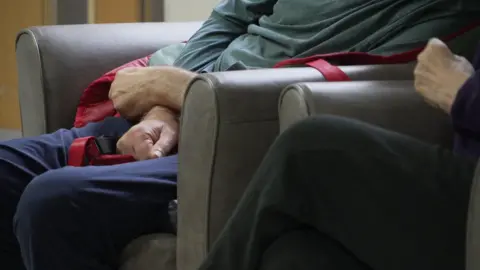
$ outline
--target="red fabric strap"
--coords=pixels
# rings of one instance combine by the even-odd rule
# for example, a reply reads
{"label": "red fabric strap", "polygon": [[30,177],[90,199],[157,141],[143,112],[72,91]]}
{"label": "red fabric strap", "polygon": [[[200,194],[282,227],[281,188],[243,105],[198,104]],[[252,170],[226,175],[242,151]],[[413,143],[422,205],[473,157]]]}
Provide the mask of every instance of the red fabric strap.
{"label": "red fabric strap", "polygon": [[68,166],[82,167],[88,164],[88,157],[87,155],[88,153],[87,149],[90,144],[94,143],[95,137],[91,136],[89,137],[78,138],[73,141],[69,149],[68,154]]}
{"label": "red fabric strap", "polygon": [[323,59],[317,59],[317,60],[310,62],[306,63],[306,65],[312,67],[316,69],[324,76],[325,80],[330,82],[339,81],[349,81],[351,80],[341,69],[336,66],[332,65],[325,60]]}
{"label": "red fabric strap", "polygon": [[76,138],[72,143],[69,149],[68,156],[68,165],[71,166],[80,167],[90,165],[97,166],[112,165],[126,163],[135,161],[134,157],[130,155],[120,155],[102,154],[98,148],[95,141],[95,137],[91,136],[90,137]]}

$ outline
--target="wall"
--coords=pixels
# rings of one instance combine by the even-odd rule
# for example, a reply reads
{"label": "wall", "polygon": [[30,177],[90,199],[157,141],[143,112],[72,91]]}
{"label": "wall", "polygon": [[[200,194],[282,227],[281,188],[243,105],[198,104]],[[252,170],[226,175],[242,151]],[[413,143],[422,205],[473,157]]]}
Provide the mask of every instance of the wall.
{"label": "wall", "polygon": [[16,130],[20,130],[20,121],[19,106],[17,90],[17,78],[15,54],[15,41],[16,33],[23,28],[32,25],[44,24],[44,5],[43,0],[1,0],[0,5],[0,59],[1,63],[0,68],[0,129]]}
{"label": "wall", "polygon": [[141,21],[141,5],[139,0],[96,0],[95,3],[95,17],[93,18],[95,23],[105,23],[128,22],[136,22]]}
{"label": "wall", "polygon": [[[21,127],[21,122],[17,89],[18,85],[16,61],[15,56],[15,38],[19,30],[30,26],[43,25],[57,22],[61,24],[80,23],[86,23],[90,18],[90,22],[102,23],[125,22],[134,22],[141,21],[142,9],[141,0],[98,0],[94,1],[90,0],[0,0],[0,59],[1,63],[0,68],[0,139],[10,136],[4,134],[17,134]],[[88,4],[95,8],[87,8]],[[88,10],[91,14],[86,14]]]}
{"label": "wall", "polygon": [[205,20],[208,16],[213,8],[220,0],[165,0],[165,21],[192,21]]}

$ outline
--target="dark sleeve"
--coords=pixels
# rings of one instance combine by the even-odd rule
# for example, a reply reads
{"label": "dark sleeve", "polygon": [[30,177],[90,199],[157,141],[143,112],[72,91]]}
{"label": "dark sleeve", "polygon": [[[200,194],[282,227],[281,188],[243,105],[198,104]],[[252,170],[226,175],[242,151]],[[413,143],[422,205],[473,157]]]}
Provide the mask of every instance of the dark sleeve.
{"label": "dark sleeve", "polygon": [[173,65],[179,67],[196,72],[206,70],[211,70],[216,60],[232,41],[241,35],[246,33],[249,25],[257,22],[262,15],[270,15],[273,11],[273,7],[278,0],[222,0],[214,9],[209,17],[202,26],[192,37],[187,43],[181,54]]}
{"label": "dark sleeve", "polygon": [[474,66],[474,69],[478,71],[480,68],[480,43],[477,47],[476,53],[473,59],[472,65]]}
{"label": "dark sleeve", "polygon": [[467,135],[477,137],[480,139],[480,70],[478,70],[464,84],[459,91],[452,107],[451,113],[453,125],[456,131],[464,133]]}
{"label": "dark sleeve", "polygon": [[454,145],[457,152],[461,154],[473,157],[480,157],[480,70],[477,70],[474,75],[471,76],[460,89],[451,110],[452,123],[455,131],[455,140]]}

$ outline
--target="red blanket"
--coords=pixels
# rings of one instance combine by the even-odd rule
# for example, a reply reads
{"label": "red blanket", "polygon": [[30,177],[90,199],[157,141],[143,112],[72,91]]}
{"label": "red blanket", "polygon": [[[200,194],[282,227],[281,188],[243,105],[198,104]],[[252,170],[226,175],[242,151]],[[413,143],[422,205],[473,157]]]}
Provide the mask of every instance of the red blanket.
{"label": "red blanket", "polygon": [[79,101],[75,118],[74,127],[82,127],[91,122],[98,122],[109,116],[118,116],[111,101],[108,97],[109,90],[117,72],[122,69],[129,67],[146,67],[151,56],[151,55],[144,57],[130,62],[112,70],[106,73],[92,83],[86,88]]}

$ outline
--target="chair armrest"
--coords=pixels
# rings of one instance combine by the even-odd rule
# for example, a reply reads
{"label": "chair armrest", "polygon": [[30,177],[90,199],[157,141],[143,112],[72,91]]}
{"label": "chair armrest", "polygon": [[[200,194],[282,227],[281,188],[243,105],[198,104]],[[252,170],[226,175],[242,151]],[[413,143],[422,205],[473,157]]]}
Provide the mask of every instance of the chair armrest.
{"label": "chair armrest", "polygon": [[17,36],[16,45],[16,53],[19,81],[19,94],[22,124],[22,131],[24,136],[33,136],[54,131],[60,128],[68,128],[72,126],[76,110],[76,106],[83,91],[91,82],[109,70],[128,62],[148,55],[164,46],[187,40],[200,26],[199,22],[193,23],[140,23],[118,24],[101,24],[33,27],[22,30]]}
{"label": "chair armrest", "polygon": [[[290,84],[305,81],[324,81],[323,75],[312,68],[289,68],[223,72],[201,75],[195,78],[188,89],[182,113],[179,155],[178,195],[179,199],[177,264],[179,269],[196,269],[203,259],[233,210],[268,148],[278,134],[278,98],[283,88]],[[384,79],[403,80],[411,80],[413,75],[413,65],[392,65],[388,66],[357,66],[339,67],[354,80],[380,80]]]}
{"label": "chair armrest", "polygon": [[439,109],[435,109],[429,105],[415,92],[412,81],[365,81],[360,82],[302,83],[289,86],[282,93],[279,103],[280,130],[283,131],[296,122],[311,115],[328,114],[353,118],[401,133],[409,135],[430,143],[441,145],[450,148],[453,141],[452,137],[453,133],[449,116]]}

